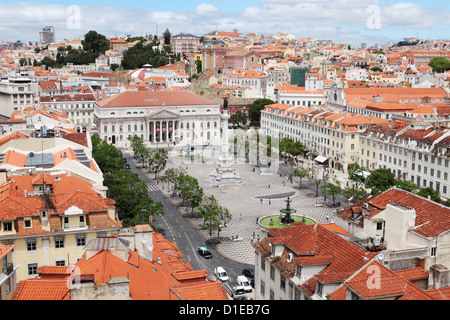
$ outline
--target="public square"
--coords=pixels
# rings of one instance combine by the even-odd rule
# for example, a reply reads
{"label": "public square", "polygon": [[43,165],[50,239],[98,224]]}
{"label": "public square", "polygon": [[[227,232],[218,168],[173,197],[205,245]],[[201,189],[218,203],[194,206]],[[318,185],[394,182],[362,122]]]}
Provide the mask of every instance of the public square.
{"label": "public square", "polygon": [[[264,238],[267,232],[265,228],[259,225],[257,221],[261,218],[271,215],[280,215],[280,209],[285,208],[288,196],[292,200],[291,208],[297,210],[296,215],[305,216],[314,220],[319,223],[332,223],[336,208],[316,206],[316,203],[323,203],[323,196],[315,197],[315,191],[308,188],[308,182],[305,178],[302,183],[303,188],[299,189],[298,178],[294,178],[293,183],[287,181],[286,176],[278,174],[260,174],[257,169],[254,171],[255,166],[248,164],[234,164],[242,179],[241,184],[217,185],[210,180],[210,173],[214,170],[215,164],[183,163],[169,161],[167,167],[180,167],[185,169],[188,174],[196,178],[203,189],[205,195],[214,195],[220,205],[228,209],[232,215],[232,219],[220,233],[222,241],[216,246],[216,250],[230,259],[248,264],[255,264],[255,258],[254,249],[251,244],[252,236]],[[209,230],[202,230],[203,218],[189,218],[193,224],[197,225],[197,229],[201,232],[205,239],[210,239]],[[231,236],[238,236],[242,241],[231,241]],[[218,232],[213,232],[212,237],[216,236]]]}

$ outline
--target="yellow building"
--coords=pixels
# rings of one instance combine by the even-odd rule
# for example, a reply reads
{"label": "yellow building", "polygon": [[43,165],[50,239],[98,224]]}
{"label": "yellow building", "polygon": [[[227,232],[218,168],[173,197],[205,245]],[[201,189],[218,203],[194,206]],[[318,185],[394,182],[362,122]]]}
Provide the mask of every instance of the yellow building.
{"label": "yellow building", "polygon": [[16,270],[18,265],[13,262],[14,245],[4,245],[0,244],[0,300],[9,300],[11,297],[15,289],[17,281],[16,276]]}
{"label": "yellow building", "polygon": [[17,281],[35,277],[38,267],[45,265],[52,266],[66,266],[73,265],[82,257],[84,246],[91,240],[99,236],[106,236],[118,232],[121,226],[120,221],[116,217],[114,200],[105,198],[95,191],[92,184],[70,173],[50,174],[33,174],[12,175],[6,178],[7,182],[0,187],[0,243],[6,245],[15,245],[14,260],[19,266],[17,270]]}

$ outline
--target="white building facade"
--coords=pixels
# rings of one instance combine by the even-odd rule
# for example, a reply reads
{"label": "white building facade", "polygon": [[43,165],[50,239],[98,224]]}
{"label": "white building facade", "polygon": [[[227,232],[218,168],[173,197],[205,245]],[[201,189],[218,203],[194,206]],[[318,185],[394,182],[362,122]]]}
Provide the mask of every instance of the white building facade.
{"label": "white building facade", "polygon": [[166,144],[201,145],[213,144],[220,141],[220,106],[208,100],[187,91],[128,91],[96,103],[94,112],[95,122],[99,136],[110,143],[125,147],[129,145],[128,137],[136,135],[141,138],[149,145],[162,143]]}

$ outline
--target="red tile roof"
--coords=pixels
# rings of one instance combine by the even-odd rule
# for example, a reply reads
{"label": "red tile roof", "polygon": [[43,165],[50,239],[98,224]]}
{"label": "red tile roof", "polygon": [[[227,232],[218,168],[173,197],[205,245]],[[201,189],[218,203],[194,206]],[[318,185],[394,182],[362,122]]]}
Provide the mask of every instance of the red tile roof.
{"label": "red tile roof", "polygon": [[116,107],[123,107],[127,108],[132,107],[146,107],[163,106],[163,104],[167,106],[180,106],[195,105],[199,106],[204,105],[213,105],[216,103],[187,91],[127,91],[122,93],[98,102],[97,105],[102,108]]}
{"label": "red tile roof", "polygon": [[[279,261],[273,262],[280,271],[287,276],[291,277],[294,275],[296,263],[305,264],[317,264],[325,265],[325,268],[304,284],[305,288],[311,288],[316,287],[311,283],[319,279],[326,282],[344,281],[351,274],[363,266],[366,262],[374,257],[376,253],[371,253],[364,250],[324,227],[322,224],[312,225],[304,225],[300,223],[294,223],[290,228],[270,229],[267,237],[262,241],[254,245],[255,249],[265,254],[270,253],[271,249],[269,243],[276,244],[283,244],[285,249]],[[289,263],[287,259],[289,252],[294,253],[294,258]]]}
{"label": "red tile roof", "polygon": [[[407,192],[394,187],[388,191],[364,200],[362,203],[350,206],[338,212],[338,215],[347,220],[351,218],[355,209],[358,209],[361,213],[363,203],[367,203],[371,209],[368,218],[372,218],[385,209],[388,204],[397,204],[415,209],[416,215],[414,233],[419,235],[425,238],[430,237],[435,237],[450,230],[450,208],[419,196],[413,193]],[[362,226],[362,219],[360,219],[360,226]]]}
{"label": "red tile roof", "polygon": [[372,261],[354,275],[338,290],[336,292],[329,295],[330,299],[341,299],[345,296],[342,291],[344,287],[357,295],[362,299],[375,299],[392,298],[400,300],[432,300],[432,297],[427,294],[421,289],[417,287],[377,261]]}
{"label": "red tile roof", "polygon": [[70,300],[71,298],[70,289],[69,291],[67,280],[55,280],[33,279],[30,279],[19,282],[10,300]]}

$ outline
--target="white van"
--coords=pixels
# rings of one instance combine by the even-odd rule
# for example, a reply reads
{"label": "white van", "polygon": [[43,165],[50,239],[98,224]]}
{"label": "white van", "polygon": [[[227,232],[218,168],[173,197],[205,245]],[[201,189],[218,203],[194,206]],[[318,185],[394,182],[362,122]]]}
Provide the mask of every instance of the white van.
{"label": "white van", "polygon": [[214,274],[217,279],[223,282],[229,281],[229,277],[224,269],[225,268],[220,267],[216,267],[214,270]]}
{"label": "white van", "polygon": [[238,275],[237,280],[238,285],[244,287],[246,293],[247,292],[252,292],[252,287],[249,280],[244,276],[239,276]]}

